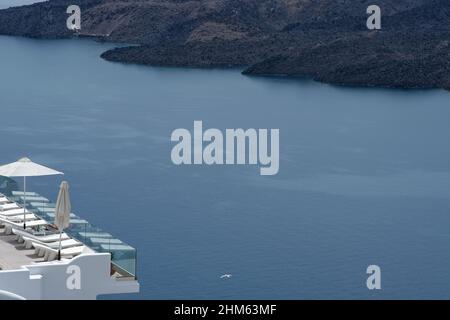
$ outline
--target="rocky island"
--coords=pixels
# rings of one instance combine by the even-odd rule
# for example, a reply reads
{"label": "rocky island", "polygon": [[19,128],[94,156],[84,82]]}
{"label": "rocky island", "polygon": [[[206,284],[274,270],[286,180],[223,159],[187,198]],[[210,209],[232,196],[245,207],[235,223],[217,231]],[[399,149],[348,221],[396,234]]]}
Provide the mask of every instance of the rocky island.
{"label": "rocky island", "polygon": [[[103,52],[102,58],[110,61],[158,66],[191,67],[205,68],[218,67],[242,67],[244,74],[251,75],[305,77],[328,83],[341,85],[410,88],[450,88],[450,2],[446,0],[375,0],[210,0],[76,0],[82,11],[82,28],[76,35],[91,37],[104,41],[133,44]],[[0,34],[50,39],[74,37],[74,32],[66,28],[66,8],[75,2],[71,0],[51,0],[31,5],[0,10]],[[382,10],[382,30],[368,30],[366,26],[367,6],[377,4]]]}

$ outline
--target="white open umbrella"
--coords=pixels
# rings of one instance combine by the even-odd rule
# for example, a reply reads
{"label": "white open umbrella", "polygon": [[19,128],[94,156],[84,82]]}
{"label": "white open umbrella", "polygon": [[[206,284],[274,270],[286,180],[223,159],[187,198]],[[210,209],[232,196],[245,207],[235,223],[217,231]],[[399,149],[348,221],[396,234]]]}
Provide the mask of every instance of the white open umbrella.
{"label": "white open umbrella", "polygon": [[25,217],[26,213],[26,177],[41,176],[58,175],[62,175],[63,173],[49,168],[35,163],[28,158],[22,158],[17,161],[6,165],[0,166],[0,176],[13,177],[23,177],[23,181],[24,197],[23,201],[24,211],[24,230],[26,227],[26,221]]}
{"label": "white open umbrella", "polygon": [[60,186],[60,190],[58,196],[55,209],[55,218],[54,223],[59,230],[60,234],[59,244],[58,259],[59,261],[61,257],[60,251],[61,253],[61,247],[62,233],[65,228],[69,227],[70,223],[70,219],[71,205],[69,193],[68,188],[69,190],[69,184],[65,181],[63,181]]}

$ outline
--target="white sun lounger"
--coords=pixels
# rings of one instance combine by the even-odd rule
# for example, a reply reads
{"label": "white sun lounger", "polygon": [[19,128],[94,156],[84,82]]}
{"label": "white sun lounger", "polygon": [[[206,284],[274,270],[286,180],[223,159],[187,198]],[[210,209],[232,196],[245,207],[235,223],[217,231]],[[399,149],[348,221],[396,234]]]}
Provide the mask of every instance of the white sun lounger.
{"label": "white sun lounger", "polygon": [[[12,232],[18,236],[18,242],[23,242],[23,237],[26,237],[32,239],[37,240],[37,242],[42,242],[42,243],[59,241],[60,237],[59,233],[55,234],[43,235],[33,235],[26,231],[14,228],[13,227]],[[61,235],[61,239],[64,240],[70,239],[70,238],[64,231]]]}
{"label": "white sun lounger", "polygon": [[50,201],[46,198],[41,196],[29,196],[23,197],[25,196],[21,195],[17,197],[21,200],[26,200],[28,202],[44,202],[46,203]]}
{"label": "white sun lounger", "polygon": [[21,196],[25,194],[25,195],[30,196],[37,196],[39,195],[35,192],[29,191],[26,192],[22,191],[12,191],[12,195],[15,196]]}
{"label": "white sun lounger", "polygon": [[7,203],[9,204],[0,205],[0,211],[4,211],[13,209],[22,208],[19,206],[15,203]]}
{"label": "white sun lounger", "polygon": [[[0,223],[5,225],[5,235],[9,235],[12,234],[12,229],[15,228],[24,230],[23,229],[23,223],[19,223],[10,221],[4,218],[0,218]],[[26,223],[26,227],[34,227],[39,226],[48,225],[48,222],[44,220],[38,219],[39,220],[27,221]]]}
{"label": "white sun lounger", "polygon": [[112,243],[111,245],[105,244],[101,244],[100,246],[103,250],[108,252],[121,251],[132,251],[136,250],[132,247],[124,244],[113,245]]}
{"label": "white sun lounger", "polygon": [[88,224],[89,222],[87,220],[81,219],[70,219],[69,223],[72,224]]}
{"label": "white sun lounger", "polygon": [[0,204],[2,204],[2,205],[6,203],[10,203],[12,201],[10,200],[6,197],[0,197]]}
{"label": "white sun lounger", "polygon": [[104,232],[78,232],[78,234],[80,237],[87,238],[112,238],[112,235],[108,233]]}
{"label": "white sun lounger", "polygon": [[[51,218],[55,218],[55,214],[56,216],[55,212],[47,212],[44,214]],[[70,217],[72,218],[76,218],[77,217],[74,213],[70,213]]]}
{"label": "white sun lounger", "polygon": [[38,208],[55,208],[55,204],[47,202],[38,202],[32,201],[28,202],[27,200],[27,204],[33,207]]}
{"label": "white sun lounger", "polygon": [[[39,244],[35,242],[32,243],[32,244],[36,251],[37,249],[39,253],[41,249],[42,250],[44,251],[44,260],[47,261],[52,261],[56,259],[58,255],[58,250],[56,249],[51,248],[45,245]],[[61,257],[73,257],[83,253],[86,247],[83,244],[82,246],[78,246],[64,249],[61,250]]]}
{"label": "white sun lounger", "polygon": [[[5,224],[15,223],[22,222],[24,221],[24,217],[19,215],[11,216],[2,216],[0,213],[0,225]],[[25,217],[27,223],[33,221],[38,220],[38,218],[33,214],[27,214]]]}
{"label": "white sun lounger", "polygon": [[[8,216],[4,216],[0,214],[0,218],[2,218],[6,219],[10,221],[17,222],[23,221],[24,220],[24,216],[23,214],[19,215]],[[37,218],[34,214],[28,213],[29,214],[25,214],[25,217],[26,221],[36,220]]]}
{"label": "white sun lounger", "polygon": [[113,238],[89,238],[89,239],[92,243],[93,244],[123,244],[123,242],[121,240]]}
{"label": "white sun lounger", "polygon": [[[59,240],[57,241],[44,243],[34,239],[24,236],[23,235],[24,245],[26,249],[30,249],[33,245],[33,243],[37,243],[46,246],[50,248],[57,249],[59,248]],[[72,239],[66,239],[61,241],[61,248],[64,249],[66,248],[79,246],[83,245],[82,243],[76,240]],[[45,252],[41,252],[41,249],[36,249],[35,252],[39,255],[43,256]]]}
{"label": "white sun lounger", "polygon": [[47,213],[48,212],[54,212],[52,213],[56,212],[56,208],[50,207],[38,207],[40,208],[36,208],[36,210]]}
{"label": "white sun lounger", "polygon": [[[24,209],[22,208],[18,209],[13,209],[4,211],[0,211],[0,215],[7,216],[23,215],[24,213]],[[32,213],[27,210],[26,209],[26,213]]]}

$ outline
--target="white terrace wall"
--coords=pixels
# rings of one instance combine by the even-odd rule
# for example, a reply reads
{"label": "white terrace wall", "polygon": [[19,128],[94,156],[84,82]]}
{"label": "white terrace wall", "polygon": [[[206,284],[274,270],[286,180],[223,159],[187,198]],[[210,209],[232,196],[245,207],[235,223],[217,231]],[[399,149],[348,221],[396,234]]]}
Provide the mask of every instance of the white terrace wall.
{"label": "white terrace wall", "polygon": [[138,281],[119,281],[110,276],[110,255],[107,253],[94,253],[81,255],[65,262],[58,262],[40,263],[33,265],[29,265],[20,270],[6,271],[0,271],[0,289],[14,293],[28,299],[96,299],[97,295],[103,294],[126,293],[139,292],[139,286]]}

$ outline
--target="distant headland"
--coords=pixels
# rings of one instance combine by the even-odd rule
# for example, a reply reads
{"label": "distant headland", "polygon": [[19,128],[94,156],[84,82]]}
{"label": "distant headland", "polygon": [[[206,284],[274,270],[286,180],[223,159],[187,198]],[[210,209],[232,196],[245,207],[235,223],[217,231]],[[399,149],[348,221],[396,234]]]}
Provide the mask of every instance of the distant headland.
{"label": "distant headland", "polygon": [[[150,0],[146,1],[136,0],[121,1],[111,0],[80,0],[76,2],[82,10],[80,31],[76,35],[93,37],[103,41],[138,44],[109,50],[103,53],[102,58],[110,61],[158,66],[210,68],[242,67],[244,74],[250,75],[306,77],[319,81],[339,85],[408,88],[450,88],[450,2],[446,0],[406,0],[394,3],[388,0],[339,1],[331,0],[308,1],[298,0],[285,1],[263,0]],[[31,5],[0,10],[0,34],[50,39],[74,37],[74,32],[66,27],[66,9],[74,1],[62,0],[52,0]],[[382,9],[382,26],[380,30],[368,30],[366,24],[367,16],[366,9],[373,3]]]}

